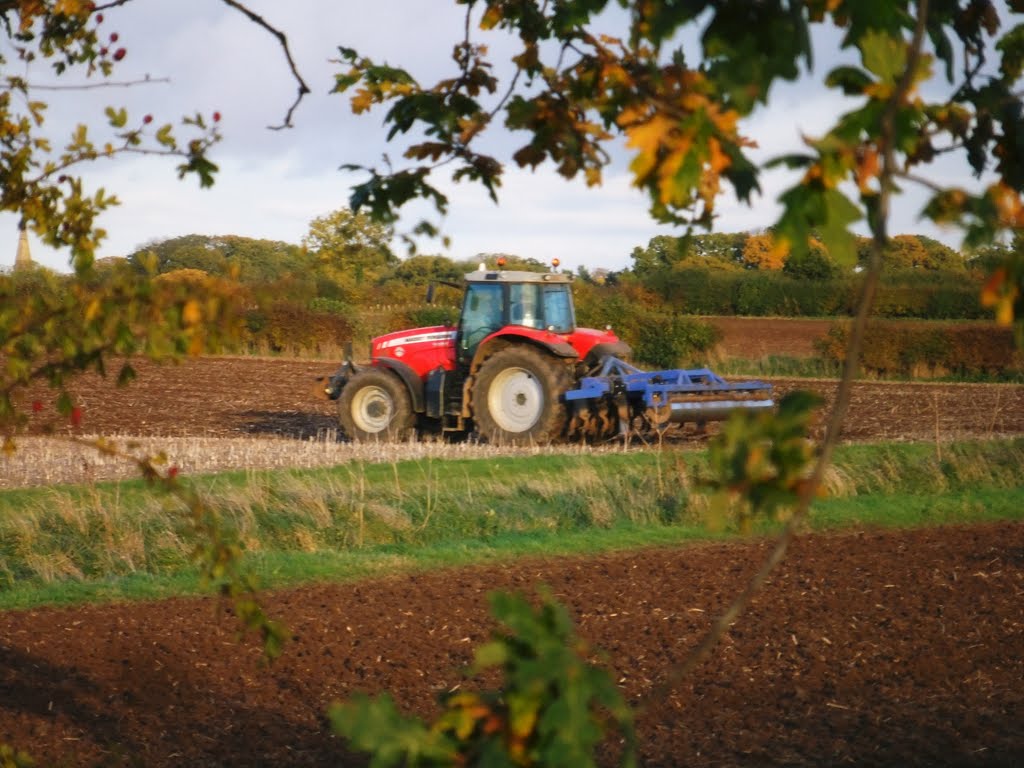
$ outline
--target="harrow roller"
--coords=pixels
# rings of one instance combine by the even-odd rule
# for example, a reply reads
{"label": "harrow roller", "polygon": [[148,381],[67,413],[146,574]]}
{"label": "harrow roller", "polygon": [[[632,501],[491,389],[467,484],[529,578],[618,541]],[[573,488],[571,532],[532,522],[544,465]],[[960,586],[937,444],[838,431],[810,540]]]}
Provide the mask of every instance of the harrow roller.
{"label": "harrow roller", "polygon": [[565,393],[566,402],[573,407],[574,418],[570,426],[570,433],[579,433],[592,438],[608,436],[613,423],[619,435],[624,436],[635,430],[632,425],[638,418],[647,429],[661,432],[670,425],[690,422],[702,425],[710,421],[724,420],[737,410],[765,410],[774,407],[771,384],[759,381],[728,382],[708,369],[675,369],[656,371],[644,371],[616,357],[606,356],[592,375],[580,379],[578,387]]}

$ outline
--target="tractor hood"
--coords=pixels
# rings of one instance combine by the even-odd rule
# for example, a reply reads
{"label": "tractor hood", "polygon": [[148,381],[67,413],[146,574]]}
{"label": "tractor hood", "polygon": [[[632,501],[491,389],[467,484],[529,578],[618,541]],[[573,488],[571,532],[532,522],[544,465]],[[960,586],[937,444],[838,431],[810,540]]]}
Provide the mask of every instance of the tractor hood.
{"label": "tractor hood", "polygon": [[374,361],[384,357],[402,362],[412,368],[418,375],[422,375],[439,366],[449,369],[454,365],[456,328],[448,326],[434,326],[414,329],[408,329],[387,334],[374,338],[371,343],[371,355]]}

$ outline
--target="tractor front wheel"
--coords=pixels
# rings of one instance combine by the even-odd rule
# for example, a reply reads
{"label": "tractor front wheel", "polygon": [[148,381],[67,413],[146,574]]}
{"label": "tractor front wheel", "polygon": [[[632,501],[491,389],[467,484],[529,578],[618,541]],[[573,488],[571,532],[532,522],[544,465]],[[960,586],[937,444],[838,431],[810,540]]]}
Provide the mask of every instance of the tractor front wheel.
{"label": "tractor front wheel", "polygon": [[546,444],[563,436],[567,423],[567,409],[562,395],[572,386],[569,367],[563,362],[532,347],[508,347],[496,353],[483,363],[476,378],[472,394],[474,421],[478,432],[491,443],[519,445],[530,444]]}
{"label": "tractor front wheel", "polygon": [[415,419],[409,394],[404,384],[393,374],[381,369],[367,369],[356,374],[344,386],[338,400],[339,421],[346,434],[354,441],[402,441],[408,438],[413,428]]}

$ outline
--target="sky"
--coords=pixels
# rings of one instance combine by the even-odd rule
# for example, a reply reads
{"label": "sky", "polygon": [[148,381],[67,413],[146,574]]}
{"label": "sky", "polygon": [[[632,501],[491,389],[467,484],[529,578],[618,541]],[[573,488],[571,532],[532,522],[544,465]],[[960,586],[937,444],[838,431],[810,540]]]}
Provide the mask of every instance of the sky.
{"label": "sky", "polygon": [[[127,53],[111,81],[150,79],[149,85],[45,93],[50,102],[46,128],[57,144],[79,121],[102,127],[105,106],[125,106],[134,122],[151,113],[154,127],[187,114],[220,112],[223,139],[210,156],[221,167],[213,189],[200,189],[194,178],[178,181],[173,158],[121,157],[80,168],[87,187],[115,193],[122,204],[103,214],[98,224],[109,232],[97,255],[124,256],[151,242],[188,234],[233,235],[300,243],[311,220],[347,205],[351,186],[363,177],[338,169],[344,163],[378,165],[385,152],[398,159],[402,150],[385,142],[381,113],[352,116],[346,96],[330,94],[340,46],[407,68],[425,84],[450,71],[450,49],[462,32],[463,12],[452,0],[250,0],[248,6],[286,34],[299,69],[312,91],[295,112],[293,129],[274,131],[295,97],[296,87],[276,39],[219,0],[135,0],[105,12],[100,37],[116,32]],[[479,187],[468,184],[442,185],[452,204],[442,229],[452,240],[447,250],[439,241],[420,241],[420,251],[466,260],[482,253],[507,253],[547,262],[558,257],[563,268],[620,269],[630,266],[630,252],[658,235],[683,233],[652,222],[645,196],[630,185],[627,154],[620,148],[599,189],[564,180],[548,166],[525,172],[507,164],[498,206]],[[769,109],[761,109],[742,124],[743,133],[759,143],[752,157],[758,161],[799,149],[803,137],[822,133],[851,103],[815,84],[838,60],[838,36],[825,33],[812,77],[774,89]],[[776,198],[794,179],[780,170],[761,176],[762,193],[750,207],[726,196],[719,202],[716,232],[756,231],[775,223],[780,211]],[[895,207],[890,233],[923,233],[958,248],[960,234],[919,221],[924,195],[911,190]],[[16,216],[0,213],[0,269],[13,264],[18,237]],[[67,270],[68,254],[49,250],[33,237],[30,243],[34,260],[55,269]],[[970,186],[968,168],[947,162],[930,172],[933,179]],[[488,44],[496,61],[506,61],[513,47],[498,35],[477,32],[476,41]],[[36,65],[26,73],[34,85],[58,82],[45,67]],[[494,139],[494,148],[508,155],[522,141],[508,135]],[[411,227],[426,210],[414,208],[398,227]],[[690,61],[697,59],[695,41],[683,38]]]}

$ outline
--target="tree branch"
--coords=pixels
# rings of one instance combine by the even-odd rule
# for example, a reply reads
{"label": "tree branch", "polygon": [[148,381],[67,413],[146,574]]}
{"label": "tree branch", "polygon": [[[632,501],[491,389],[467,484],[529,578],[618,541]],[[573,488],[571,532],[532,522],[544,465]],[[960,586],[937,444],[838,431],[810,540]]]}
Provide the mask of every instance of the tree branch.
{"label": "tree branch", "polygon": [[[284,33],[270,24],[262,17],[237,0],[221,0],[227,5],[242,13],[253,22],[276,37],[284,53],[293,76],[298,84],[296,99],[289,108],[281,125],[275,126],[267,126],[272,130],[280,130],[293,127],[291,122],[293,114],[305,96],[311,92],[298,70],[293,58],[287,37]],[[124,3],[130,0],[119,0]]]}
{"label": "tree branch", "polygon": [[[42,85],[25,83],[25,89],[30,90],[57,91],[79,91],[117,87],[132,87],[151,84],[167,84],[171,82],[170,77],[152,78],[147,75],[144,79],[115,82],[106,81],[101,83],[95,83],[67,85]],[[13,90],[11,86],[0,86],[0,91]]]}

